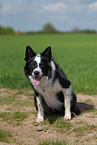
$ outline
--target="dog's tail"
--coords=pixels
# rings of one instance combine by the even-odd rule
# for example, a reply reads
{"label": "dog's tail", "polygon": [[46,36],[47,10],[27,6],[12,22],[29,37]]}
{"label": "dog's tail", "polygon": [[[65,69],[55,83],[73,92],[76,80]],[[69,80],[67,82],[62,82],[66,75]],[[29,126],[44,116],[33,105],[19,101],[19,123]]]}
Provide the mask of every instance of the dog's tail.
{"label": "dog's tail", "polygon": [[89,109],[94,109],[92,108],[97,109],[97,106],[84,103],[78,102],[76,103],[77,107],[82,111],[80,112],[85,112]]}
{"label": "dog's tail", "polygon": [[76,95],[73,91],[72,93],[72,97],[71,104],[71,111],[74,115],[78,115],[82,113],[82,112],[86,112],[87,110],[91,109],[95,108],[93,109],[97,109],[97,106],[84,103],[80,102],[77,102]]}
{"label": "dog's tail", "polygon": [[96,109],[97,109],[97,106],[94,105],[93,108]]}

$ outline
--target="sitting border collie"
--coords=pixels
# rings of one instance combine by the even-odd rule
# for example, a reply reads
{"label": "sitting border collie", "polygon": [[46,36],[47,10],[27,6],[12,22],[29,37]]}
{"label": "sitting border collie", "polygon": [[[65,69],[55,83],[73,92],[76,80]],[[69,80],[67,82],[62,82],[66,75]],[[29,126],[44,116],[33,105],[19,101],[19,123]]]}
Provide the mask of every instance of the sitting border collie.
{"label": "sitting border collie", "polygon": [[76,105],[76,96],[73,91],[72,93],[71,87],[71,83],[67,78],[63,71],[62,70],[54,61],[52,57],[51,51],[51,47],[46,48],[41,54],[37,54],[32,50],[30,46],[27,46],[26,49],[25,58],[26,64],[24,68],[25,73],[27,77],[30,81],[33,87],[35,93],[34,98],[35,105],[37,110],[38,110],[38,116],[36,121],[39,122],[43,121],[44,119],[44,115],[47,114],[64,114],[64,118],[67,119],[71,119],[71,116],[74,114],[78,115],[80,112],[79,108]]}

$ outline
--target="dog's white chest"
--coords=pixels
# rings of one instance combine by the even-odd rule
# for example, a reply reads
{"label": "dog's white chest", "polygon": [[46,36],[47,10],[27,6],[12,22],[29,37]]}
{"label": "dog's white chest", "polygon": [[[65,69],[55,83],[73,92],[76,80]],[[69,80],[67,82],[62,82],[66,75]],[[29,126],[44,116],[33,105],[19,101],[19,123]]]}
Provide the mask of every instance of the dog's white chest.
{"label": "dog's white chest", "polygon": [[57,80],[55,84],[54,82],[53,86],[51,80],[50,79],[47,84],[47,85],[44,86],[46,87],[37,86],[37,90],[44,98],[44,99],[48,106],[56,109],[61,107],[62,104],[58,99],[56,95],[61,89],[60,85],[59,84]]}

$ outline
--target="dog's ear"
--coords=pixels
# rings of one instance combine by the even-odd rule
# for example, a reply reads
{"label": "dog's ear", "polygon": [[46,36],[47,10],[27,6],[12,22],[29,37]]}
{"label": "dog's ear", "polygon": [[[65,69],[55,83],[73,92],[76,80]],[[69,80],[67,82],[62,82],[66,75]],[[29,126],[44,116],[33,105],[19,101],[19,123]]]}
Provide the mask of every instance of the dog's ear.
{"label": "dog's ear", "polygon": [[25,56],[24,60],[27,61],[31,58],[33,58],[36,54],[29,45],[28,47],[27,45],[26,49]]}
{"label": "dog's ear", "polygon": [[52,56],[51,50],[51,47],[47,47],[41,54],[41,56],[45,57],[49,60],[47,61],[50,61]]}

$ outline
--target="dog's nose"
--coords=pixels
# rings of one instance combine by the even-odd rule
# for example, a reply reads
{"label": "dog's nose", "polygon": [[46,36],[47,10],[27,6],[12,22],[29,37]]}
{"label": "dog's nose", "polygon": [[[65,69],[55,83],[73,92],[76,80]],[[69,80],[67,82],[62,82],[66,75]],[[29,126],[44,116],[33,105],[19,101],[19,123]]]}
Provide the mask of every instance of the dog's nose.
{"label": "dog's nose", "polygon": [[35,76],[36,75],[39,75],[39,71],[34,71]]}

